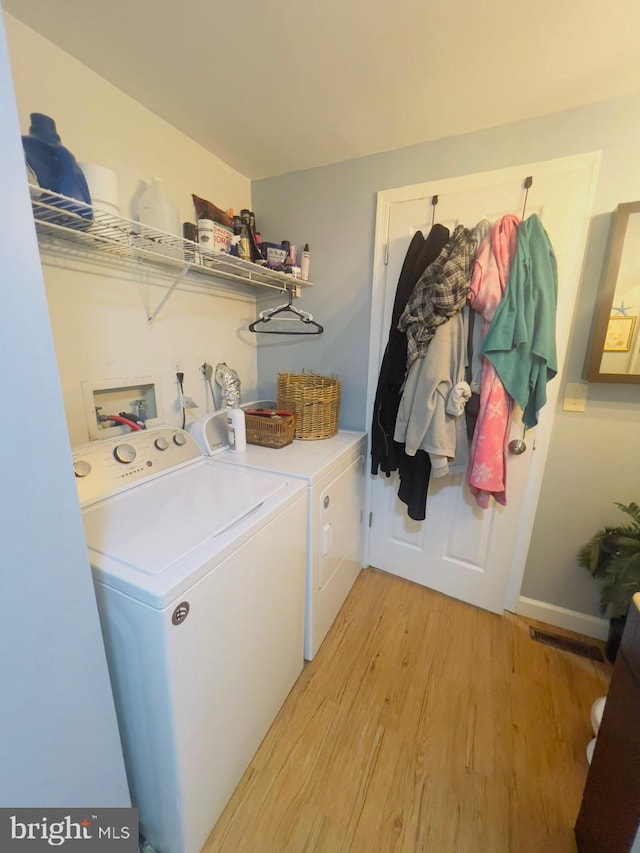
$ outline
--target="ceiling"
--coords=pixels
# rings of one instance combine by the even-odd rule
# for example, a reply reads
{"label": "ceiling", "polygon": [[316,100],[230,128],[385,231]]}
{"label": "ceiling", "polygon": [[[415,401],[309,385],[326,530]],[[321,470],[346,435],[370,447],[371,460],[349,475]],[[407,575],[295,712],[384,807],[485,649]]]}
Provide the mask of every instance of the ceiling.
{"label": "ceiling", "polygon": [[251,179],[289,172],[494,126],[602,100],[625,96],[640,90],[640,3],[636,0],[540,0],[536,2],[460,0],[456,4],[415,0],[249,0],[234,4],[210,0],[83,0],[0,0],[8,11]]}

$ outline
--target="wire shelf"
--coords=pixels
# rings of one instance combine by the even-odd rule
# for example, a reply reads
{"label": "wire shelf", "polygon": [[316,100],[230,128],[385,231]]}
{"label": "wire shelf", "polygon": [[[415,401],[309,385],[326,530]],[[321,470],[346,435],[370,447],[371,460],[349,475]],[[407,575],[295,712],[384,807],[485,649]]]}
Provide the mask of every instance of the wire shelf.
{"label": "wire shelf", "polygon": [[[218,278],[246,285],[276,289],[282,292],[304,286],[312,286],[310,282],[300,280],[258,264],[230,255],[203,250],[199,244],[134,221],[113,215],[79,201],[30,184],[31,199],[36,227],[39,236],[74,243],[104,254],[141,263],[153,264],[180,271],[174,287],[189,273],[214,279]],[[161,306],[148,318],[153,320]]]}

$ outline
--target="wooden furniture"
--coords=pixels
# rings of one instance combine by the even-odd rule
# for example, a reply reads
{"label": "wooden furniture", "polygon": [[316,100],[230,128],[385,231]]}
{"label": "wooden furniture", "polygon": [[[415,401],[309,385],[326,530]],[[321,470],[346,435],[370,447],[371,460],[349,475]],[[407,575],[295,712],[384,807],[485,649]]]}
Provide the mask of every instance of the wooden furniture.
{"label": "wooden furniture", "polygon": [[640,611],[640,595],[636,595],[631,608],[616,661],[592,761],[587,778],[575,831],[579,853],[627,853],[632,850],[640,824]]}

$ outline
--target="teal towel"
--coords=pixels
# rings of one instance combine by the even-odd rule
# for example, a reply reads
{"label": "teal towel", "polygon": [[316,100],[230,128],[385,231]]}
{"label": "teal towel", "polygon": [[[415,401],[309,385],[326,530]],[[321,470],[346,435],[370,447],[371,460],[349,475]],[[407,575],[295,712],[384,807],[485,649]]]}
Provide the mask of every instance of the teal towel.
{"label": "teal towel", "polygon": [[546,385],[557,373],[557,359],[555,333],[557,294],[557,264],[551,243],[538,216],[533,214],[519,226],[516,253],[505,292],[484,341],[482,352],[493,365],[506,390],[523,411],[523,423],[528,429],[538,424],[538,414],[546,402]]}

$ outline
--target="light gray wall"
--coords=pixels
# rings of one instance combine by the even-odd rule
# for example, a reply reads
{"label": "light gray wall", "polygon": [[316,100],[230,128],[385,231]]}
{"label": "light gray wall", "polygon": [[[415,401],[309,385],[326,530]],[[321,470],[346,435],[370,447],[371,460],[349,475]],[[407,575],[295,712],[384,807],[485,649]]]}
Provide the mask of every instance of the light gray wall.
{"label": "light gray wall", "polygon": [[2,21],[0,13],[0,180],[2,191],[0,214],[0,263],[3,305],[0,314],[0,350],[3,367],[4,412],[0,424],[0,445],[2,449],[2,489],[0,493],[0,599],[3,605],[0,633],[0,802],[1,806],[68,807],[129,805],[128,789],[73,474],[61,394],[26,177]]}
{"label": "light gray wall", "polygon": [[[640,99],[637,95],[487,130],[260,181],[253,183],[253,204],[264,239],[310,244],[312,255],[311,279],[317,284],[296,303],[325,325],[325,334],[310,340],[291,338],[282,343],[276,338],[259,342],[259,386],[262,394],[272,395],[278,369],[297,371],[304,368],[327,374],[335,373],[343,383],[342,428],[368,428],[365,417],[376,193],[380,190],[597,150],[602,150],[601,166],[580,291],[565,374],[556,381],[579,381],[612,212],[618,203],[640,199]],[[640,466],[640,386],[590,385],[586,414],[558,412],[523,584],[522,595],[596,616],[598,587],[575,562],[574,553],[595,528],[619,516],[611,502],[639,500]]]}

